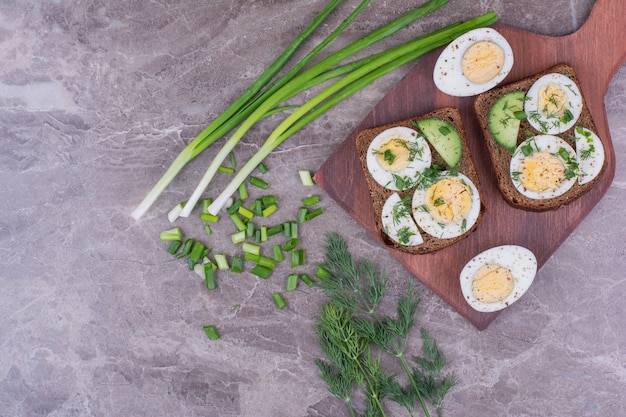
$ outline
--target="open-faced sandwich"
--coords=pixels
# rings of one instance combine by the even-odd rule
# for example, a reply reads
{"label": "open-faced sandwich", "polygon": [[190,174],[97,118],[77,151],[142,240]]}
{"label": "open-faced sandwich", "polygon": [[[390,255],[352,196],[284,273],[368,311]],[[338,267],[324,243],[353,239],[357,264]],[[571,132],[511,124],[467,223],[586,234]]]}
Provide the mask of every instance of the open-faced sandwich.
{"label": "open-faced sandwich", "polygon": [[474,103],[476,112],[489,152],[500,190],[506,201],[512,206],[526,210],[539,211],[556,209],[575,200],[589,190],[601,176],[605,165],[604,148],[586,104],[573,67],[567,64],[560,64],[535,75],[478,95]]}
{"label": "open-faced sandwich", "polygon": [[363,130],[357,135],[356,146],[367,183],[376,218],[376,226],[382,240],[388,246],[409,253],[421,254],[434,252],[461,240],[475,229],[483,213],[482,192],[467,142],[459,111],[454,108],[442,108],[426,114],[386,125]]}

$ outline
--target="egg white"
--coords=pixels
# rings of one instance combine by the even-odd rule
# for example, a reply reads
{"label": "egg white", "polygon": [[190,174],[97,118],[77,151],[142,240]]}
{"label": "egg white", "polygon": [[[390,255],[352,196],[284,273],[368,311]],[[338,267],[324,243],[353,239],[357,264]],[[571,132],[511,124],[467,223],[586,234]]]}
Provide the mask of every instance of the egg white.
{"label": "egg white", "polygon": [[[537,261],[535,256],[531,251],[524,247],[515,245],[503,245],[488,249],[475,256],[465,265],[460,274],[460,285],[464,298],[473,309],[480,312],[493,312],[506,308],[519,299],[528,289],[531,285],[535,277],[537,270]],[[500,301],[492,303],[486,303],[479,300],[475,297],[472,291],[472,283],[475,273],[486,264],[496,264],[501,266],[510,270],[514,280],[514,286],[513,290],[507,297]]]}
{"label": "egg white", "polygon": [[[557,73],[551,73],[543,76],[536,80],[527,92],[524,108],[528,120],[532,127],[540,132],[548,134],[558,134],[564,132],[575,125],[581,114],[583,106],[581,93],[578,87],[574,81],[565,75]],[[548,114],[540,108],[539,97],[539,90],[551,83],[559,84],[565,92],[568,100],[567,108],[571,113],[572,119],[568,121],[563,121],[560,117],[552,116]]]}
{"label": "egg white", "polygon": [[[499,32],[492,28],[479,28],[470,31],[459,37],[452,42],[443,50],[435,64],[433,76],[435,84],[439,90],[447,94],[454,96],[464,97],[476,95],[489,90],[499,84],[509,74],[514,62],[513,52],[509,43]],[[481,41],[490,41],[498,45],[504,52],[504,63],[498,75],[487,82],[478,84],[471,81],[463,74],[462,67],[462,62],[463,56],[467,50],[471,45]]]}
{"label": "egg white", "polygon": [[413,215],[416,222],[423,231],[430,235],[441,239],[457,237],[467,232],[477,222],[480,212],[481,204],[479,192],[473,182],[466,176],[460,173],[453,175],[445,171],[440,174],[439,180],[450,177],[456,177],[463,181],[469,188],[472,194],[472,203],[469,211],[466,217],[457,221],[446,223],[441,223],[434,219],[428,211],[424,209],[426,201],[427,188],[419,188],[415,190],[412,201]]}
{"label": "egg white", "polygon": [[[382,210],[382,219],[383,231],[393,240],[399,244],[405,246],[416,246],[421,244],[424,242],[420,232],[411,215],[410,212],[406,215],[402,216],[395,215],[395,210],[398,204],[401,204],[401,198],[398,193],[393,193],[386,201]],[[403,228],[407,228],[412,234],[407,242],[402,242],[400,236],[400,232]]]}
{"label": "egg white", "polygon": [[[393,127],[382,132],[373,139],[368,148],[366,158],[367,167],[369,172],[377,183],[388,189],[398,191],[399,189],[395,181],[395,177],[415,179],[416,175],[422,172],[431,165],[432,156],[430,148],[423,136],[419,135],[416,130],[405,127]],[[376,154],[376,150],[389,139],[395,137],[401,137],[408,142],[410,146],[418,147],[421,151],[412,159],[406,167],[401,170],[394,172],[387,171],[379,162]]]}
{"label": "egg white", "polygon": [[586,184],[596,178],[602,170],[605,158],[604,148],[601,140],[594,132],[579,125],[575,130],[576,152],[580,173],[579,171],[578,181],[580,185]]}
{"label": "egg white", "polygon": [[563,180],[559,187],[553,190],[547,190],[539,192],[533,191],[526,189],[520,180],[515,178],[517,173],[521,172],[521,166],[526,156],[522,151],[522,147],[530,145],[534,151],[542,151],[554,154],[560,159],[567,168],[567,162],[558,153],[560,148],[564,148],[572,160],[576,160],[576,152],[567,142],[558,137],[550,135],[537,135],[526,140],[517,147],[510,162],[510,174],[515,188],[523,195],[529,198],[539,200],[554,198],[563,194],[569,190],[576,182],[576,176]]}

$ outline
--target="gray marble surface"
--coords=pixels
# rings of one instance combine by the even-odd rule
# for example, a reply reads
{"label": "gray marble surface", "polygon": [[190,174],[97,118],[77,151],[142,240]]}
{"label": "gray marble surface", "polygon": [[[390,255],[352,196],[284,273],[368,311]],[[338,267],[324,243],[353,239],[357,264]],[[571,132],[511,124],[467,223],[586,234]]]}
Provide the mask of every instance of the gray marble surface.
{"label": "gray marble surface", "polygon": [[[186,143],[250,83],[323,4],[325,0],[194,1],[0,1],[0,416],[322,416],[349,416],[344,405],[329,394],[313,362],[322,355],[312,328],[324,298],[315,288],[303,286],[287,296],[288,306],[280,311],[272,305],[271,294],[282,289],[289,267],[281,265],[267,281],[249,275],[222,275],[217,291],[209,292],[183,262],[168,255],[157,233],[170,226],[165,214],[172,206],[188,197],[213,154],[202,155],[191,163],[140,221],[132,220],[130,213]],[[626,183],[626,67],[621,66],[604,98],[617,161],[617,176],[604,198],[539,272],[529,292],[481,333],[419,283],[418,324],[432,334],[448,358],[447,370],[460,378],[444,402],[444,416],[626,416],[625,224]],[[268,159],[266,178],[282,204],[276,219],[294,218],[300,199],[311,193],[321,193],[324,215],[300,228],[310,266],[321,259],[325,231],[341,230],[355,256],[373,258],[390,276],[390,301],[403,292],[408,273],[321,190],[301,187],[297,173],[300,167],[315,171],[362,118],[409,69],[403,67],[342,104],[279,147]],[[390,45],[451,22],[494,9],[503,23],[548,35],[570,34],[582,25],[594,4],[593,0],[497,0],[473,1],[451,0],[450,4],[383,44]],[[415,0],[374,1],[346,31],[341,43],[354,38],[411,8]],[[270,118],[238,145],[236,156],[242,162],[255,151],[278,118]],[[313,38],[317,41],[358,3],[347,0]],[[217,227],[212,245],[227,254],[232,248],[224,226]],[[203,236],[197,217],[179,222],[189,236]],[[223,337],[210,342],[202,331],[206,324],[216,324]],[[417,330],[409,340],[409,354],[421,353]],[[388,415],[406,415],[403,409],[386,402]],[[215,181],[216,190],[226,184],[225,174]]]}

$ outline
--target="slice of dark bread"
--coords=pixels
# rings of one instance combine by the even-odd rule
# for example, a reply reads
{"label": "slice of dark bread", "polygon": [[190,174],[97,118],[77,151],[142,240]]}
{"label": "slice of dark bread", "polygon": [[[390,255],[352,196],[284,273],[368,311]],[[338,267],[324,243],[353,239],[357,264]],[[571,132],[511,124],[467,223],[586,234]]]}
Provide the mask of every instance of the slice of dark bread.
{"label": "slice of dark bread", "polygon": [[[432,253],[451,245],[466,237],[474,230],[481,220],[484,210],[484,201],[483,194],[466,139],[466,135],[462,122],[460,112],[455,108],[448,107],[438,109],[429,113],[392,123],[363,130],[356,136],[356,146],[358,154],[368,187],[372,205],[375,213],[376,227],[381,240],[387,246],[407,253],[420,254]],[[474,184],[480,196],[481,206],[479,217],[473,226],[457,237],[441,239],[432,236],[420,229],[424,242],[417,246],[406,246],[399,244],[393,240],[383,231],[382,220],[382,209],[388,197],[397,192],[400,196],[413,195],[415,188],[401,191],[395,191],[387,189],[377,183],[368,170],[366,158],[369,145],[377,135],[389,128],[401,126],[410,128],[419,131],[413,122],[427,118],[436,118],[446,121],[455,127],[462,139],[462,157],[457,170],[468,177]],[[432,165],[437,164],[448,170],[449,168],[441,157],[429,143],[432,156]]]}
{"label": "slice of dark bread", "polygon": [[[489,128],[489,113],[496,101],[505,94],[515,91],[527,91],[541,76],[551,73],[559,73],[567,76],[576,83],[582,95],[583,108],[580,118],[572,128],[556,136],[560,137],[576,149],[574,137],[575,126],[582,126],[598,134],[597,130],[585,101],[583,92],[573,67],[567,63],[562,63],[534,75],[506,85],[498,87],[477,96],[474,102],[474,107],[492,163],[499,190],[504,198],[511,206],[530,211],[543,211],[556,209],[573,201],[589,190],[600,178],[605,168],[606,160],[599,175],[593,180],[581,186],[577,180],[573,187],[563,194],[553,198],[540,200],[530,198],[521,194],[515,187],[510,175],[510,165],[512,154],[506,149],[497,143]],[[521,121],[517,141],[517,145],[532,136],[541,134],[526,119]]]}

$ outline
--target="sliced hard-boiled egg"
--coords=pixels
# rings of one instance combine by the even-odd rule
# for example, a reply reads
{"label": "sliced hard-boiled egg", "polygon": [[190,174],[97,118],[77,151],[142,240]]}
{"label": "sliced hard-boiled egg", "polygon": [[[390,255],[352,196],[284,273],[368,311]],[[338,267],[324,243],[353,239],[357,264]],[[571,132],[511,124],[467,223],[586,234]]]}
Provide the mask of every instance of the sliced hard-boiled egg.
{"label": "sliced hard-boiled egg", "polygon": [[472,258],[463,268],[460,275],[460,284],[463,296],[472,308],[481,312],[491,312],[500,310],[510,305],[517,300],[528,290],[534,279],[537,269],[537,261],[535,256],[529,249],[515,245],[503,245],[488,249]]}
{"label": "sliced hard-boiled egg", "polygon": [[394,193],[386,200],[382,210],[382,219],[383,231],[393,240],[399,244],[405,246],[416,246],[423,243],[423,239],[418,228],[413,219],[412,215],[410,199],[402,199],[398,193]]}
{"label": "sliced hard-boiled egg", "polygon": [[498,32],[492,28],[480,28],[468,32],[454,40],[443,50],[435,65],[433,77],[436,86],[443,92],[450,95],[463,97],[476,95],[486,91],[498,85],[509,73],[513,65],[514,58],[510,43]]}
{"label": "sliced hard-boiled egg", "polygon": [[603,145],[601,140],[593,131],[578,125],[575,130],[576,153],[579,166],[579,172],[578,181],[581,186],[595,179],[601,172],[604,164],[605,154]]}
{"label": "sliced hard-boiled egg", "polygon": [[576,153],[572,147],[565,141],[558,137],[550,135],[537,135],[526,140],[517,147],[510,162],[510,173],[513,184],[520,193],[528,198],[540,200],[553,198],[561,195],[570,189],[575,184],[578,172]]}
{"label": "sliced hard-boiled egg", "polygon": [[552,134],[562,133],[574,126],[582,112],[583,105],[581,92],[575,82],[565,75],[557,73],[549,73],[536,80],[527,92],[524,110],[531,125],[537,130],[543,133]]}
{"label": "sliced hard-boiled egg", "polygon": [[422,230],[432,236],[443,239],[456,237],[464,234],[475,224],[478,219],[481,207],[480,196],[476,187],[470,179],[461,173],[454,175],[444,171],[436,181],[432,182],[429,186],[417,188],[413,195],[412,205],[414,219]]}
{"label": "sliced hard-boiled egg", "polygon": [[[390,190],[401,190],[405,188],[405,184],[413,183],[416,175],[422,172],[431,165],[431,151],[425,139],[416,130],[405,127],[393,127],[382,132],[373,139],[368,148],[366,159],[368,170],[377,183]],[[408,179],[413,181],[404,181]]]}

